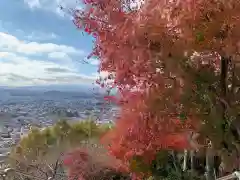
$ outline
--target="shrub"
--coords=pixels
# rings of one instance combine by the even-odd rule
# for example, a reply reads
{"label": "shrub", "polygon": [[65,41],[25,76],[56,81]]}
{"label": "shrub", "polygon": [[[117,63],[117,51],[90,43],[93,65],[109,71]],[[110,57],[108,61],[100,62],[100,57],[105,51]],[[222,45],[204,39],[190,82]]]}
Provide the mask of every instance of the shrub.
{"label": "shrub", "polygon": [[[107,127],[102,127],[102,125],[97,125],[92,121],[87,120],[74,123],[70,124],[63,120],[61,120],[52,127],[49,127],[42,130],[35,128],[30,130],[29,134],[21,139],[21,140],[16,146],[11,149],[11,152],[7,163],[9,163],[11,168],[20,171],[36,176],[41,176],[46,179],[54,174],[53,173],[50,167],[55,167],[57,162],[59,168],[61,168],[63,155],[76,147],[80,147],[91,139],[94,139],[96,142],[101,136],[101,135],[107,131]],[[61,173],[64,173],[64,170],[61,170]]]}
{"label": "shrub", "polygon": [[[81,179],[92,180],[96,179],[96,178],[101,180],[120,179],[129,179],[130,177],[126,175],[126,170],[123,164],[118,160],[109,154],[102,145],[95,141],[88,141],[79,148],[74,150],[66,155],[64,162],[64,164],[68,167],[69,177],[70,180],[74,180],[76,178]],[[123,170],[125,170],[125,174],[124,172]]]}

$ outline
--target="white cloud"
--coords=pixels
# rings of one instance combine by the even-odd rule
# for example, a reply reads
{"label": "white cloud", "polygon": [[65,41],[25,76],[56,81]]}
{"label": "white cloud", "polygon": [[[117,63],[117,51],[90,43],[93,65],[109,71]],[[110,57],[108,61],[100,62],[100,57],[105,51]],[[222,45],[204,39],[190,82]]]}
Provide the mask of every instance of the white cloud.
{"label": "white cloud", "polygon": [[24,0],[24,3],[27,3],[30,8],[37,8],[41,7],[40,1],[38,0]]}
{"label": "white cloud", "polygon": [[[71,60],[72,55],[77,58],[83,58],[85,52],[70,46],[54,44],[52,43],[46,43],[30,42],[18,39],[18,38],[12,35],[0,32],[0,85],[14,86],[18,86],[42,84],[55,84],[62,83],[60,84],[69,83],[90,83],[94,82],[95,76],[89,76],[82,74],[77,69],[75,62]],[[53,58],[56,61],[48,61]],[[31,55],[35,55],[39,58],[36,59],[36,57]]]}
{"label": "white cloud", "polygon": [[33,32],[25,36],[24,37],[28,40],[36,40],[34,41],[39,40],[50,40],[58,38],[58,35],[57,35],[53,33],[49,33],[37,32]]}
{"label": "white cloud", "polygon": [[67,10],[71,8],[74,8],[79,7],[79,2],[75,0],[24,0],[24,2],[29,8],[33,10],[36,9],[42,9],[44,10],[53,12],[62,17],[65,15],[64,10],[63,12],[60,8],[60,6],[66,9]]}
{"label": "white cloud", "polygon": [[[44,10],[53,12],[60,16],[60,17],[69,16],[68,14],[64,12],[65,11],[72,8],[78,9],[82,9],[83,7],[79,2],[81,1],[71,0],[24,0],[24,2],[29,8],[33,10],[36,9],[42,9]],[[130,5],[131,9],[139,9],[144,4],[145,0],[130,0]],[[64,8],[64,11],[61,8],[60,10],[60,6]]]}
{"label": "white cloud", "polygon": [[42,53],[59,52],[63,52],[73,54],[83,55],[85,53],[84,52],[73,47],[64,45],[60,45],[51,43],[47,43],[29,42],[21,40],[20,40],[14,36],[11,35],[6,33],[0,32],[0,48],[1,50],[10,51],[16,52],[24,54],[31,55]]}
{"label": "white cloud", "polygon": [[56,34],[52,32],[44,32],[36,30],[32,31],[28,31],[20,29],[13,28],[14,26],[15,25],[10,22],[2,21],[0,19],[0,32],[10,32],[6,29],[9,29],[10,26],[12,30],[11,32],[16,35],[22,37],[27,40],[32,41],[44,41],[56,39],[57,39],[61,38]]}
{"label": "white cloud", "polygon": [[92,58],[89,59],[85,58],[85,61],[90,64],[95,66],[99,65],[100,61],[98,59]]}
{"label": "white cloud", "polygon": [[90,62],[90,64],[95,65],[99,65],[99,60],[95,60],[97,59],[93,60]]}
{"label": "white cloud", "polygon": [[0,85],[16,86],[35,85],[51,84],[68,83],[90,83],[94,82],[95,76],[89,76],[81,74],[77,70],[67,66],[51,62],[45,61],[34,60],[23,56],[19,56],[13,53],[5,52],[0,52],[0,59],[1,57],[0,66]]}
{"label": "white cloud", "polygon": [[48,54],[48,57],[54,59],[59,60],[63,60],[68,61],[72,59],[68,56],[68,54],[64,52],[52,52]]}
{"label": "white cloud", "polygon": [[12,53],[7,52],[0,52],[0,58],[4,58],[12,55],[10,54]]}
{"label": "white cloud", "polygon": [[102,77],[100,78],[104,78],[103,79],[109,76],[110,74],[110,73],[106,71],[102,71],[98,73],[95,73],[91,74],[97,78]]}

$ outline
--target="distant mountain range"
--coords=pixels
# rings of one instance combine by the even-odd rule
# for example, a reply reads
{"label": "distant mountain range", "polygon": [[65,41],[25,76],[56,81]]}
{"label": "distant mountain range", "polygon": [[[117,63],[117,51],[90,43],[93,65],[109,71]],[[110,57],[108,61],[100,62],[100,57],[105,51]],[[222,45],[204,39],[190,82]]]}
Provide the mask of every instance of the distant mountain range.
{"label": "distant mountain range", "polygon": [[73,85],[49,85],[47,86],[37,86],[17,87],[12,87],[0,86],[0,100],[8,99],[10,97],[21,97],[19,96],[26,97],[31,97],[35,96],[42,97],[70,97],[74,98],[89,97],[102,97],[106,92],[107,91],[97,86],[93,86]]}
{"label": "distant mountain range", "polygon": [[40,86],[28,86],[16,87],[0,86],[0,89],[8,90],[12,89],[19,90],[24,90],[41,91],[50,91],[54,90],[61,91],[73,91],[75,92],[80,90],[81,91],[88,91],[95,88],[98,89],[99,89],[99,87],[86,85],[42,85]]}
{"label": "distant mountain range", "polygon": [[[100,88],[99,86],[95,85],[42,85],[40,86],[30,86],[16,87],[0,86],[0,91],[10,91],[14,90],[30,92],[39,92],[39,91],[43,92],[52,91],[69,92],[83,92],[93,94],[91,93],[104,94],[106,93],[106,89]],[[115,93],[115,92],[116,91],[112,92]]]}

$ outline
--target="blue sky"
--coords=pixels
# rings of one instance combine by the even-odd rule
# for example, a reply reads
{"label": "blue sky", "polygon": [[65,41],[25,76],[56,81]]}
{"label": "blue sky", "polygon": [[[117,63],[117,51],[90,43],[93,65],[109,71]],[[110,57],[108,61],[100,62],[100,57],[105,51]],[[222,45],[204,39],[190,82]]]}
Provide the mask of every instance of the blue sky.
{"label": "blue sky", "polygon": [[89,64],[79,63],[88,56],[92,49],[93,43],[93,39],[91,36],[84,34],[76,28],[68,16],[64,16],[63,12],[59,11],[59,4],[63,5],[64,7],[69,8],[77,6],[76,0],[0,0],[0,86],[4,85],[11,86],[44,85],[49,84],[91,84],[97,77],[98,61],[94,59],[89,60]]}

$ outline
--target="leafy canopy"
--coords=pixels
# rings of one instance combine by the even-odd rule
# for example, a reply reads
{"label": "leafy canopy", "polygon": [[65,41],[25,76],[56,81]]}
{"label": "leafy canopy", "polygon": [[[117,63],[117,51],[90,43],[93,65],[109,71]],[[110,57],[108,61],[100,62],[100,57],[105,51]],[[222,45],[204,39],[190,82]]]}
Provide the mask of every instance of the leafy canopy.
{"label": "leafy canopy", "polygon": [[[228,138],[232,139],[229,122],[236,117],[236,110],[238,105],[232,107],[225,112],[221,104],[226,101],[221,84],[221,74],[220,70],[222,59],[232,58],[236,61],[239,55],[240,1],[232,0],[175,0],[171,1],[159,0],[146,0],[139,10],[132,8],[132,3],[137,1],[119,0],[87,0],[84,10],[73,10],[75,25],[95,37],[94,49],[91,55],[96,57],[100,60],[99,71],[109,71],[109,77],[96,81],[102,86],[106,86],[110,88],[117,87],[119,91],[118,97],[107,97],[118,102],[121,109],[120,116],[114,129],[105,136],[105,142],[110,145],[109,149],[111,153],[128,164],[130,159],[139,155],[145,157],[144,161],[151,162],[160,149],[177,149],[198,148],[198,146],[190,140],[189,136],[192,132],[199,132],[203,140],[201,144],[206,145],[206,140],[210,139],[217,150],[222,148],[222,142]],[[228,146],[232,146],[234,141],[228,141]]]}

